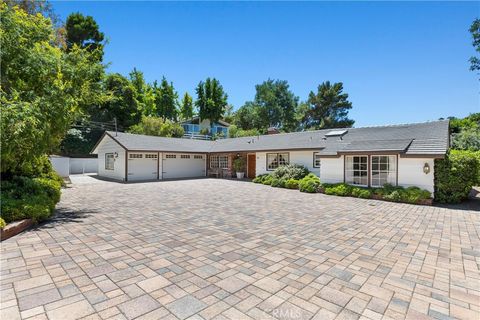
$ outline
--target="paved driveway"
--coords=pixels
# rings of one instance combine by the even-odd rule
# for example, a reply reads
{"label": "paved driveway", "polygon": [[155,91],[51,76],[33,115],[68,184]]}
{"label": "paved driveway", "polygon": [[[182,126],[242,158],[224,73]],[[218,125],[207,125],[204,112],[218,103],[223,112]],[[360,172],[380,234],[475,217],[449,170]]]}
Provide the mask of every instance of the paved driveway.
{"label": "paved driveway", "polygon": [[63,192],[57,219],[2,243],[1,319],[27,318],[32,319],[134,319],[192,318],[197,319],[356,319],[447,318],[478,319],[480,314],[480,264],[479,212],[300,193],[292,190],[278,189],[246,182],[205,179],[131,184],[106,182],[77,184]]}

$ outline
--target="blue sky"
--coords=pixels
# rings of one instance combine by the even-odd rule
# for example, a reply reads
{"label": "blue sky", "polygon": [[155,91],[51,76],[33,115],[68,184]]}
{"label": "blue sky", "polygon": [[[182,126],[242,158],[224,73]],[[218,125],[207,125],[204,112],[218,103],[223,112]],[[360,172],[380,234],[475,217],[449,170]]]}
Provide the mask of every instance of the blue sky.
{"label": "blue sky", "polygon": [[455,3],[415,2],[394,3],[390,2],[314,2],[293,3],[277,2],[207,2],[53,2],[54,8],[64,21],[70,13],[78,11],[94,17],[109,40],[105,54],[105,61],[110,62],[109,71],[126,75],[135,67],[143,72],[150,83],[164,76],[174,84],[180,95],[187,91],[193,95],[195,86],[206,77],[215,77],[221,81],[235,109],[254,97],[255,85],[269,78],[288,80],[292,89],[302,100],[324,80],[341,81],[353,104],[350,116],[360,126],[428,121],[448,116],[462,117],[474,112],[480,112],[478,75],[470,71],[468,60],[474,53],[468,29],[474,18],[480,16],[479,4],[472,2]]}

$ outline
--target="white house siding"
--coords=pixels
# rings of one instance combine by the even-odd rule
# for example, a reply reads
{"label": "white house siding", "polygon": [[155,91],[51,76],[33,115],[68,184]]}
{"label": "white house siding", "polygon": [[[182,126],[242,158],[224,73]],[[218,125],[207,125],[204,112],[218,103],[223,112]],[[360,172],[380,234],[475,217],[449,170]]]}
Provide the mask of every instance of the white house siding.
{"label": "white house siding", "polygon": [[289,153],[289,163],[293,164],[297,164],[304,165],[310,171],[318,176],[320,175],[320,168],[313,168],[313,154],[317,151],[310,150],[312,151],[286,151],[264,152],[256,152],[256,176],[267,173],[271,173],[273,171],[267,171],[266,164],[266,153]]}
{"label": "white house siding", "polygon": [[321,182],[326,183],[340,183],[344,181],[344,157],[343,155],[337,158],[321,158],[320,177]]}
{"label": "white house siding", "polygon": [[[126,152],[121,146],[108,136],[105,136],[97,148],[98,152],[98,175],[104,177],[117,180],[125,181],[125,162]],[[116,152],[118,153],[118,157],[115,157],[114,170],[105,170],[105,153],[114,153]]]}
{"label": "white house siding", "polygon": [[[434,159],[428,158],[406,158],[398,157],[398,185],[406,187],[412,186],[416,186],[434,193]],[[430,171],[427,175],[423,171],[424,163],[428,163],[430,167]]]}

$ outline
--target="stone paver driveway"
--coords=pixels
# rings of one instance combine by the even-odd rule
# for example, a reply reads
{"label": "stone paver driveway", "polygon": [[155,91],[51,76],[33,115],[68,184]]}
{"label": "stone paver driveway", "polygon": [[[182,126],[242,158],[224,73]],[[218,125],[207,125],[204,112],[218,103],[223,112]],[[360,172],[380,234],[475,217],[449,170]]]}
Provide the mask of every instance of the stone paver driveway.
{"label": "stone paver driveway", "polygon": [[1,319],[150,319],[335,319],[400,319],[449,318],[478,319],[480,315],[480,264],[479,212],[300,193],[293,190],[277,189],[245,182],[206,179],[132,184],[106,182],[77,184],[63,192],[57,219],[8,240],[2,243]]}

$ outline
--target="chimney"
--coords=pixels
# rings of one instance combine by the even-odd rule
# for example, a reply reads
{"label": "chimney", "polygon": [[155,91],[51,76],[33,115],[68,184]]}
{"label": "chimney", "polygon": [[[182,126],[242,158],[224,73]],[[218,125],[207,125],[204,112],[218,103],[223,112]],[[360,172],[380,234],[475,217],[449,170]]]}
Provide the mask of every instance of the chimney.
{"label": "chimney", "polygon": [[267,130],[267,134],[269,135],[276,134],[280,133],[280,132],[277,128],[273,127],[269,127]]}

